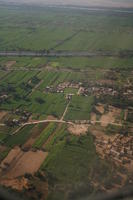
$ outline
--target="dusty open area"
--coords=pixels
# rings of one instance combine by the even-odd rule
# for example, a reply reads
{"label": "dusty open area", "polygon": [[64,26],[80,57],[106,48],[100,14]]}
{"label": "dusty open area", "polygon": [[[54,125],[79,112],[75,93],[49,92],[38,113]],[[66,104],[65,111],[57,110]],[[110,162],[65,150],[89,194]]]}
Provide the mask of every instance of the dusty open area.
{"label": "dusty open area", "polygon": [[11,188],[16,190],[21,191],[25,188],[26,189],[28,189],[28,180],[25,178],[24,177],[17,179],[3,180],[2,179],[1,184],[6,186],[7,187],[11,187]]}
{"label": "dusty open area", "polygon": [[5,111],[0,111],[0,122],[5,115],[6,117],[7,112]]}
{"label": "dusty open area", "polygon": [[38,170],[45,159],[47,155],[47,153],[40,150],[35,151],[37,152],[30,151],[26,152],[22,151],[19,147],[15,147],[15,148],[11,150],[7,157],[3,160],[0,166],[1,170],[1,175],[3,180],[6,179],[12,179],[25,175],[26,173],[33,174]]}
{"label": "dusty open area", "polygon": [[91,113],[91,123],[94,124],[96,123],[96,114],[95,113]]}
{"label": "dusty open area", "polygon": [[82,124],[76,124],[72,125],[69,125],[68,128],[69,132],[73,134],[78,136],[87,134],[88,129],[88,125]]}
{"label": "dusty open area", "polygon": [[106,126],[110,123],[114,123],[115,119],[113,114],[114,113],[110,112],[109,113],[102,115],[101,120],[100,118],[101,124],[102,126]]}
{"label": "dusty open area", "polygon": [[100,119],[101,123],[101,125],[106,127],[108,124],[112,123],[116,123],[121,124],[120,116],[121,110],[121,109],[113,107],[114,106],[109,106],[108,111],[107,113],[102,115]]}
{"label": "dusty open area", "polygon": [[96,106],[96,110],[102,114],[104,113],[104,105],[100,104]]}

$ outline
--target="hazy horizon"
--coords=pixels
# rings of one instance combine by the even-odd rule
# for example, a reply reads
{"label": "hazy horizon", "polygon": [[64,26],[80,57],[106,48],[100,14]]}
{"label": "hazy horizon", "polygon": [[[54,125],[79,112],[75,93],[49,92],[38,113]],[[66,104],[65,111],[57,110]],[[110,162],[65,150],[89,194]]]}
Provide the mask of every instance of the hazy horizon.
{"label": "hazy horizon", "polygon": [[55,5],[67,5],[84,6],[92,6],[109,7],[115,7],[119,8],[117,7],[129,8],[133,7],[133,0],[115,0],[117,1],[113,0],[21,0],[21,3],[20,0],[0,0],[0,1],[5,2],[11,2],[9,3],[14,2],[18,3],[35,4],[42,4],[46,5],[45,4],[53,5],[57,4]]}

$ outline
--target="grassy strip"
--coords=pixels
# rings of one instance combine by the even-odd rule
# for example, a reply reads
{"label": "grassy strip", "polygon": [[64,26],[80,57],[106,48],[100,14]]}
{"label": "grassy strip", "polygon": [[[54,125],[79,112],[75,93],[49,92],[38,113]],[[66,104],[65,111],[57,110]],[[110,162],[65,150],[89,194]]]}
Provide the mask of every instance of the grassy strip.
{"label": "grassy strip", "polygon": [[0,153],[0,161],[4,160],[4,159],[8,154],[10,150],[10,148],[7,148],[6,150]]}
{"label": "grassy strip", "polygon": [[30,126],[26,126],[20,130],[17,134],[10,136],[7,138],[6,138],[4,142],[6,146],[12,147],[16,145],[23,145],[30,136],[32,132],[32,127],[33,129],[34,125],[28,125]]}
{"label": "grassy strip", "polygon": [[49,151],[51,151],[53,146],[57,143],[59,142],[57,141],[60,141],[64,139],[64,135],[65,137],[67,135],[66,126],[64,123],[63,125],[62,125],[58,127],[57,128],[53,136],[49,142],[46,146],[45,148]]}
{"label": "grassy strip", "polygon": [[53,132],[56,128],[56,124],[55,123],[51,123],[45,128],[47,129],[44,129],[39,137],[35,142],[33,145],[34,148],[38,148],[42,147],[42,145],[46,142],[49,137]]}

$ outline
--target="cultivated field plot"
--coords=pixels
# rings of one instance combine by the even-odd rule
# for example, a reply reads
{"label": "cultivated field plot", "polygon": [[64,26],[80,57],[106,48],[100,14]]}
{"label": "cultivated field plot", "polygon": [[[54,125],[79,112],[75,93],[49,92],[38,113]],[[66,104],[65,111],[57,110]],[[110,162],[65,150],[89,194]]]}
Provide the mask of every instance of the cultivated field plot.
{"label": "cultivated field plot", "polygon": [[115,13],[103,11],[86,11],[73,9],[40,7],[11,6],[2,4],[0,7],[0,51],[8,51],[12,50],[21,51],[41,51],[46,52],[53,51],[85,51],[95,53],[95,56],[81,57],[74,56],[72,57],[55,56],[51,57],[24,57],[20,56],[4,57],[0,57],[0,178],[0,184],[19,191],[22,196],[38,200],[66,200],[70,199],[77,200],[79,196],[84,199],[84,195],[92,197],[99,192],[106,193],[120,188],[133,182],[133,96],[133,13]]}
{"label": "cultivated field plot", "polygon": [[100,12],[97,14],[96,12],[80,11],[78,12],[78,16],[76,10],[63,9],[59,11],[57,8],[53,9],[45,8],[41,9],[40,7],[33,7],[29,12],[29,9],[25,7],[22,8],[18,7],[13,10],[3,5],[0,11],[1,26],[0,33],[0,50],[11,50],[15,49],[19,50],[21,49],[30,50],[28,49],[37,50],[51,49],[64,50],[113,50],[117,51],[124,50],[133,50],[133,40],[132,36],[133,30],[132,14],[128,15],[123,13],[116,13],[115,15],[110,12]]}

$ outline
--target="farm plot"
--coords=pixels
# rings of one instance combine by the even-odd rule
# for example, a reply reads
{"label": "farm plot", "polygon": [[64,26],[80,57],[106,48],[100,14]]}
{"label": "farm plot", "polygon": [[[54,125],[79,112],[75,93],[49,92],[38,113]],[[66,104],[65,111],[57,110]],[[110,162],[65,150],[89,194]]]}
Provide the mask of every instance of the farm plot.
{"label": "farm plot", "polygon": [[18,58],[19,57],[15,58],[16,62],[17,63],[13,66],[15,67],[19,67],[17,68],[21,67],[32,68],[40,67],[44,66],[47,62],[47,58],[42,58],[34,57],[36,58],[30,57],[20,57]]}
{"label": "farm plot", "polygon": [[[71,135],[67,132],[66,131],[66,135],[61,136],[60,131],[59,135],[59,139],[57,135],[56,136],[56,141],[50,146],[51,150],[41,168],[47,174],[48,180],[51,180],[51,177],[54,177],[53,181],[53,182],[49,182],[51,187],[49,191],[49,198],[52,199],[56,199],[65,198],[67,191],[68,193],[67,186],[68,186],[70,192],[70,187],[72,187],[72,192],[74,190],[73,189],[79,187],[79,184],[86,185],[87,182],[88,184],[88,176],[89,178],[89,182],[98,182],[100,179],[100,184],[104,185],[106,188],[106,185],[110,182],[108,181],[112,181],[112,177],[115,171],[115,170],[112,165],[111,165],[105,161],[101,160],[97,155],[95,149],[92,136],[89,133],[85,136],[78,137]],[[94,191],[92,186],[87,186],[92,189],[88,190],[87,188],[87,190],[90,195]],[[103,170],[106,175],[104,179],[102,175],[103,174]],[[54,186],[53,188],[52,184],[54,182]],[[61,188],[65,188],[66,189],[61,189]]]}
{"label": "farm plot", "polygon": [[0,162],[4,159],[5,159],[8,154],[10,150],[10,148],[3,145],[0,145]]}
{"label": "farm plot", "polygon": [[92,96],[88,97],[78,96],[74,96],[73,95],[72,100],[68,108],[68,110],[65,117],[66,120],[89,120],[90,118],[90,114],[93,107],[94,101],[94,97]]}
{"label": "farm plot", "polygon": [[50,140],[46,140],[48,141],[45,143],[45,149],[48,151],[50,151],[55,144],[64,139],[64,137],[68,135],[68,133],[66,129],[66,127],[67,129],[66,124],[59,124],[56,128],[56,130],[55,130],[53,135],[51,136]]}
{"label": "farm plot", "polygon": [[1,102],[0,108],[3,109],[9,110],[19,108],[17,107],[23,106],[29,104],[28,100],[27,99],[28,95],[39,81],[40,81],[37,77],[37,72],[25,72],[13,71],[15,72],[10,72],[4,79],[1,83],[0,86],[0,91],[3,95],[3,92],[7,97],[7,99],[6,100]]}
{"label": "farm plot", "polygon": [[[106,32],[101,32],[96,31],[98,32],[82,32],[70,40],[66,42],[61,46],[56,49],[61,50],[82,50],[89,50],[93,51],[101,49],[102,50],[123,50],[128,49],[132,50],[133,42],[132,34],[122,33],[121,34],[118,32],[115,33],[111,32],[110,33],[105,31]],[[124,43],[120,41],[123,41],[124,38]]]}
{"label": "farm plot", "polygon": [[4,144],[9,147],[14,147],[16,145],[23,145],[28,139],[31,135],[32,134],[32,130],[34,126],[35,125],[28,125],[30,126],[26,126],[22,128],[19,132],[14,135],[10,135],[4,140]]}
{"label": "farm plot", "polygon": [[55,84],[56,81],[58,80],[59,76],[60,73],[58,72],[52,71],[54,72],[50,71],[51,72],[48,71],[44,71],[46,72],[41,72],[38,76],[39,79],[42,79],[43,82],[42,83],[39,87],[39,88],[41,91],[45,90],[46,86],[52,85]]}
{"label": "farm plot", "polygon": [[70,50],[118,50],[132,50],[133,42],[132,34],[133,32],[132,15],[113,15],[110,13],[102,12],[91,12],[79,11],[77,15],[76,10],[59,9],[55,8],[48,9],[46,8],[42,9],[38,8],[29,11],[28,9],[13,6],[11,10],[8,6],[1,6],[0,15],[1,20],[0,23],[1,23],[0,38],[1,38],[0,43],[1,50],[43,50],[54,49],[52,48],[63,50],[63,49]]}
{"label": "farm plot", "polygon": [[48,126],[48,123],[40,123],[42,124],[38,124],[33,127],[31,131],[32,132],[28,140],[24,143],[23,148],[23,149],[27,149],[25,150],[30,149],[31,149],[37,138],[41,136],[40,135],[44,129]]}
{"label": "farm plot", "polygon": [[38,91],[34,92],[33,91],[30,101],[31,102],[30,105],[28,107],[24,107],[28,110],[33,113],[38,113],[45,115],[45,116],[52,115],[59,118],[63,113],[67,104],[66,100],[65,99],[63,94],[43,94],[42,92]]}
{"label": "farm plot", "polygon": [[[39,168],[42,163],[46,157],[47,155],[47,153],[39,150],[35,152],[32,151],[24,152],[18,147],[16,147],[12,149],[7,156],[2,162],[0,166],[0,173],[2,177],[1,178],[1,183],[3,184],[5,180],[17,178],[21,176],[24,176],[26,173],[33,174],[38,171]],[[7,172],[5,173],[3,173],[4,170],[2,169],[9,169],[5,171]]]}
{"label": "farm plot", "polygon": [[56,124],[55,123],[51,123],[45,128],[47,129],[44,129],[39,137],[35,142],[33,146],[35,148],[41,148],[44,143],[45,145],[45,143],[53,132],[54,132],[56,128]]}
{"label": "farm plot", "polygon": [[9,136],[12,132],[16,130],[16,127],[10,127],[4,126],[0,126],[0,143],[3,144],[4,144],[4,142]]}
{"label": "farm plot", "polygon": [[[47,62],[47,58],[40,57],[42,58],[36,57],[0,57],[0,67],[4,67],[3,68],[5,67],[9,69],[13,69],[16,68],[14,69],[25,68],[23,67],[28,68],[32,68],[44,66]],[[12,62],[12,66],[11,64]]]}
{"label": "farm plot", "polygon": [[[20,50],[18,49],[30,50],[28,49],[36,50],[40,50],[49,49],[54,47],[61,43],[72,35],[74,32],[73,30],[65,28],[64,26],[63,30],[58,24],[58,29],[56,28],[57,26],[49,21],[48,16],[47,14],[45,19],[43,15],[43,20],[41,19],[39,20],[38,15],[37,16],[34,12],[30,14],[29,12],[22,16],[22,12],[21,15],[16,12],[16,18],[15,25],[13,21],[12,20],[12,25],[13,27],[10,26],[10,30],[8,27],[3,27],[0,33],[1,41],[0,45],[3,50],[7,49],[9,50],[13,49]],[[34,25],[32,26],[28,20],[26,24],[22,23],[24,18],[25,18],[25,20],[32,18],[30,17],[34,18]],[[10,38],[9,35],[9,30],[10,32]],[[37,13],[42,15],[42,13]],[[44,11],[43,14],[44,16]],[[9,19],[8,20],[11,22]],[[40,21],[39,23],[38,20]]]}
{"label": "farm plot", "polygon": [[105,69],[121,67],[127,66],[129,67],[133,66],[133,58],[126,58],[114,57],[102,56],[98,56],[96,57],[87,57],[89,58],[81,57],[75,57],[69,58],[69,59],[64,57],[58,58],[53,58],[49,60],[49,65],[53,67],[53,68],[58,67],[70,69],[76,70],[91,69]]}
{"label": "farm plot", "polygon": [[7,83],[14,84],[20,85],[19,84],[28,82],[31,78],[37,74],[37,72],[33,72],[21,71],[23,72],[17,71],[18,72],[14,71],[15,72],[12,72],[6,77],[5,78],[3,81]]}
{"label": "farm plot", "polygon": [[7,77],[7,72],[3,71],[0,70],[0,84],[6,75]]}

